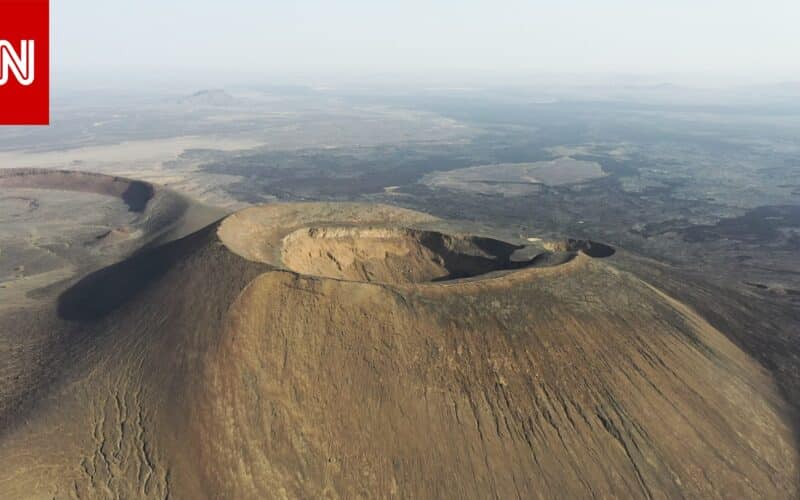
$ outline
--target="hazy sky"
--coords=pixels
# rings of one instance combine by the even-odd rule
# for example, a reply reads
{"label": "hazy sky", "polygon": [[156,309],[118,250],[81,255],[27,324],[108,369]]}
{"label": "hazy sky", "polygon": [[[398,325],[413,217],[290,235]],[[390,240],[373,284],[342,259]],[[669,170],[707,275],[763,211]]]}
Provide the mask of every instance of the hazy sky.
{"label": "hazy sky", "polygon": [[53,2],[54,61],[57,71],[109,70],[147,73],[156,68],[161,75],[225,71],[265,76],[296,73],[325,75],[382,73],[420,75],[477,74],[487,76],[526,75],[542,73],[603,74],[608,73],[681,75],[702,78],[723,75],[748,80],[800,80],[800,0],[659,0],[459,1],[303,0],[274,2],[269,0],[67,0]]}

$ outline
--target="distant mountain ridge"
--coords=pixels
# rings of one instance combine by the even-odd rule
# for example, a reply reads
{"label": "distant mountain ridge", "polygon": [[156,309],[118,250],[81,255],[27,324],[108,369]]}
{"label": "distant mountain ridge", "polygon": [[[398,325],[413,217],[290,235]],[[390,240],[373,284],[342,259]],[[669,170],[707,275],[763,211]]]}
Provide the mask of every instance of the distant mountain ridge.
{"label": "distant mountain ridge", "polygon": [[223,89],[205,89],[196,92],[179,100],[180,104],[207,106],[225,107],[229,106],[233,106],[239,103],[238,99]]}

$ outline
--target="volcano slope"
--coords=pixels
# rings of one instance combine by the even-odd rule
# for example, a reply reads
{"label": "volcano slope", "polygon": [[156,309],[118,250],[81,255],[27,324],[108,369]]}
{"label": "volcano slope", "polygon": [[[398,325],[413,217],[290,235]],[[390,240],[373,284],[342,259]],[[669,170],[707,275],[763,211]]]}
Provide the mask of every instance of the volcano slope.
{"label": "volcano slope", "polygon": [[246,209],[200,231],[84,277],[59,295],[53,306],[5,320],[3,327],[52,332],[47,378],[19,404],[4,407],[0,451],[0,489],[7,498],[317,498],[321,497],[494,498],[675,497],[796,498],[798,461],[789,408],[766,371],[688,307],[613,264],[613,249],[597,243],[572,241],[550,244],[551,251],[535,253],[518,245],[451,232],[447,223],[417,212],[383,206],[348,204],[282,204]]}

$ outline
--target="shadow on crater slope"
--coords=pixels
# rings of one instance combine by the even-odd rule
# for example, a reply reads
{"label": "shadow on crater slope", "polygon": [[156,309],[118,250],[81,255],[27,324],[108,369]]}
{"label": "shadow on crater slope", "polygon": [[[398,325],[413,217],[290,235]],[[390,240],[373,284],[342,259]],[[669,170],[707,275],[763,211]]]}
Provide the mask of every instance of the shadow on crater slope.
{"label": "shadow on crater slope", "polygon": [[63,292],[58,298],[57,311],[60,318],[71,321],[90,321],[100,319],[137,296],[151,284],[160,278],[177,263],[189,257],[193,250],[200,247],[216,230],[216,225],[211,225],[189,236],[156,248],[144,250],[123,261],[91,273]]}

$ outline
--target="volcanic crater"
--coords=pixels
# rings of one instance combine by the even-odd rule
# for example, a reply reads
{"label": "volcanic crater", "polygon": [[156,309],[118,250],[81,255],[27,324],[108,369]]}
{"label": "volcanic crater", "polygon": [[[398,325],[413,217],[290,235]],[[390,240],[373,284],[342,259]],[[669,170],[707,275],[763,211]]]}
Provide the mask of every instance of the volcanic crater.
{"label": "volcanic crater", "polygon": [[[306,275],[344,280],[394,284],[427,283],[480,277],[537,266],[547,266],[565,263],[580,253],[597,258],[604,258],[615,254],[612,246],[585,240],[546,241],[543,247],[515,244],[493,238],[399,225],[376,225],[377,219],[365,220],[354,219],[344,214],[318,214],[315,220],[288,221],[267,219],[255,223],[253,215],[273,211],[280,212],[286,208],[276,205],[247,210],[233,215],[224,221],[219,231],[222,241],[234,251],[247,258]],[[414,214],[411,221],[423,226],[430,221],[422,214]],[[307,204],[309,213],[315,212],[314,204]]]}
{"label": "volcanic crater", "polygon": [[795,498],[798,493],[798,458],[791,410],[768,371],[691,308],[633,273],[615,267],[611,246],[584,240],[566,240],[537,247],[471,235],[460,226],[423,213],[382,205],[347,203],[267,204],[240,211],[189,235],[144,248],[131,257],[70,282],[40,308],[0,320],[38,342],[16,348],[38,362],[13,365],[15,372],[0,372],[0,491],[10,498],[346,498],[369,497],[444,498],[678,498],[682,497]]}
{"label": "volcanic crater", "polygon": [[416,283],[473,277],[497,271],[518,269],[531,264],[530,260],[512,261],[514,252],[524,247],[493,239],[473,236],[454,236],[435,231],[429,231],[406,228],[350,227],[327,227],[313,227],[296,230],[284,238],[281,254],[282,261],[289,269],[300,273],[347,280],[390,283]]}

